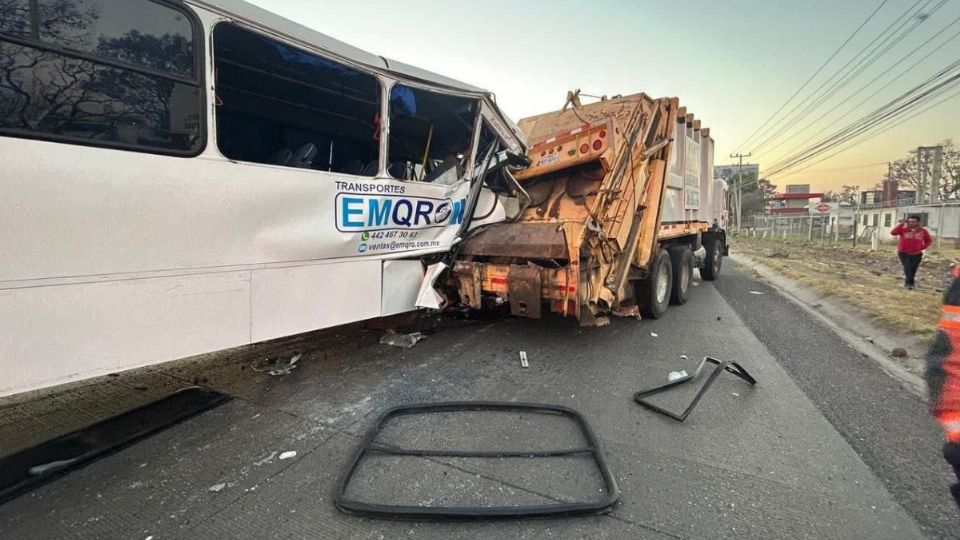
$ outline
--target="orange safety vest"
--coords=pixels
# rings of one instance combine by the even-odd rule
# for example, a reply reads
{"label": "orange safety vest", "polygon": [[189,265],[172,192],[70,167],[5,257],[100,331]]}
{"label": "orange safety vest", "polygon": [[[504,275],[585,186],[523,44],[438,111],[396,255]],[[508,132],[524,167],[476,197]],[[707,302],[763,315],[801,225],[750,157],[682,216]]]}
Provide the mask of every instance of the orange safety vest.
{"label": "orange safety vest", "polygon": [[926,375],[931,397],[931,411],[943,429],[945,437],[949,442],[960,443],[960,265],[953,269],[954,279],[945,294],[942,316],[939,323],[937,335],[929,350],[927,357]]}

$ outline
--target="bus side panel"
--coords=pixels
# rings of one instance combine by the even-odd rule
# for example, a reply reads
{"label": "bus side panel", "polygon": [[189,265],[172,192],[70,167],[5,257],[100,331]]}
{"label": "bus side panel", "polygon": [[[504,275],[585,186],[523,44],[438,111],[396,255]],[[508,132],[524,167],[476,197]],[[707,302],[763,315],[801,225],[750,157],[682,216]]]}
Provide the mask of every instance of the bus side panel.
{"label": "bus side panel", "polygon": [[251,298],[252,312],[251,337],[253,342],[261,341],[380,316],[381,300],[381,261],[377,260],[362,261],[294,267],[260,269],[252,271],[252,287]]}
{"label": "bus side panel", "polygon": [[389,260],[383,262],[383,273],[381,311],[381,316],[388,316],[411,311],[417,309],[415,304],[425,273],[422,263],[418,260]]}
{"label": "bus side panel", "polygon": [[[367,211],[369,199],[399,201],[412,206],[424,201],[460,204],[470,186],[463,183],[452,186],[359,177],[314,170],[232,162],[205,157],[185,159],[123,151],[0,137],[0,197],[4,209],[0,216],[0,233],[0,252],[8,254],[0,266],[0,282],[142,272],[210,269],[220,267],[350,258],[364,260],[446,251],[457,233],[461,216],[449,211],[446,224],[425,223],[435,215],[431,213],[411,227],[387,223],[380,227],[342,227],[344,199],[356,197],[353,209]],[[367,242],[363,234],[368,230],[416,232],[416,238],[398,238]],[[372,215],[350,217],[364,226]],[[398,247],[375,250],[373,245]],[[372,188],[391,190],[383,195]]]}
{"label": "bus side panel", "polygon": [[250,271],[241,271],[0,290],[0,395],[11,394],[249,343],[250,329]]}

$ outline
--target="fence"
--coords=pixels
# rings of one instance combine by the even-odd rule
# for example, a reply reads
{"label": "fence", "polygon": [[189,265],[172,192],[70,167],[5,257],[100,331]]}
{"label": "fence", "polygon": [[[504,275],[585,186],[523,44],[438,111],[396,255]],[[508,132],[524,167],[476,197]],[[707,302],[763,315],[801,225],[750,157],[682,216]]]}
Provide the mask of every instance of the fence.
{"label": "fence", "polygon": [[753,217],[753,227],[742,231],[746,236],[786,240],[801,240],[824,244],[846,244],[855,246],[863,245],[875,250],[879,248],[884,230],[877,226],[854,225],[852,218],[849,224],[831,224],[830,215],[762,216]]}

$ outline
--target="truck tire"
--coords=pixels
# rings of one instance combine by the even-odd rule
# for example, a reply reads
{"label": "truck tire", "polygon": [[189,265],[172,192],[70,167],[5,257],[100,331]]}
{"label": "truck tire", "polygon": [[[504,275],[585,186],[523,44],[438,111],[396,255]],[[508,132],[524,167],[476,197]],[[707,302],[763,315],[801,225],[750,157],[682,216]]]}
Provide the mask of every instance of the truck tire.
{"label": "truck tire", "polygon": [[724,249],[723,241],[720,239],[712,239],[705,244],[706,254],[702,265],[700,269],[700,274],[703,279],[707,281],[712,281],[717,279],[721,268]]}
{"label": "truck tire", "polygon": [[666,311],[670,301],[673,278],[672,266],[670,256],[666,251],[661,249],[656,254],[651,264],[649,278],[639,281],[637,285],[637,301],[641,307],[641,312],[644,317],[657,319]]}
{"label": "truck tire", "polygon": [[677,246],[670,250],[670,255],[673,274],[670,299],[670,303],[676,305],[681,305],[687,302],[689,295],[690,284],[692,280],[694,263],[691,249],[687,246]]}

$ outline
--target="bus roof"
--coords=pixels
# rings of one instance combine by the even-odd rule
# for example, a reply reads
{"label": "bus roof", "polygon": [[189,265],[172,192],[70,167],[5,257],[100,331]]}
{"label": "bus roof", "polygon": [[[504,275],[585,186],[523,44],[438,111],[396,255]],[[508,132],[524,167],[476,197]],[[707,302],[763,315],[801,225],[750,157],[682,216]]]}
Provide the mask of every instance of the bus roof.
{"label": "bus roof", "polygon": [[242,0],[187,0],[187,2],[229,15],[234,16],[318,48],[338,57],[408,79],[413,79],[456,90],[474,93],[492,94],[487,90],[397,61],[373,54],[343,42],[257,6]]}

